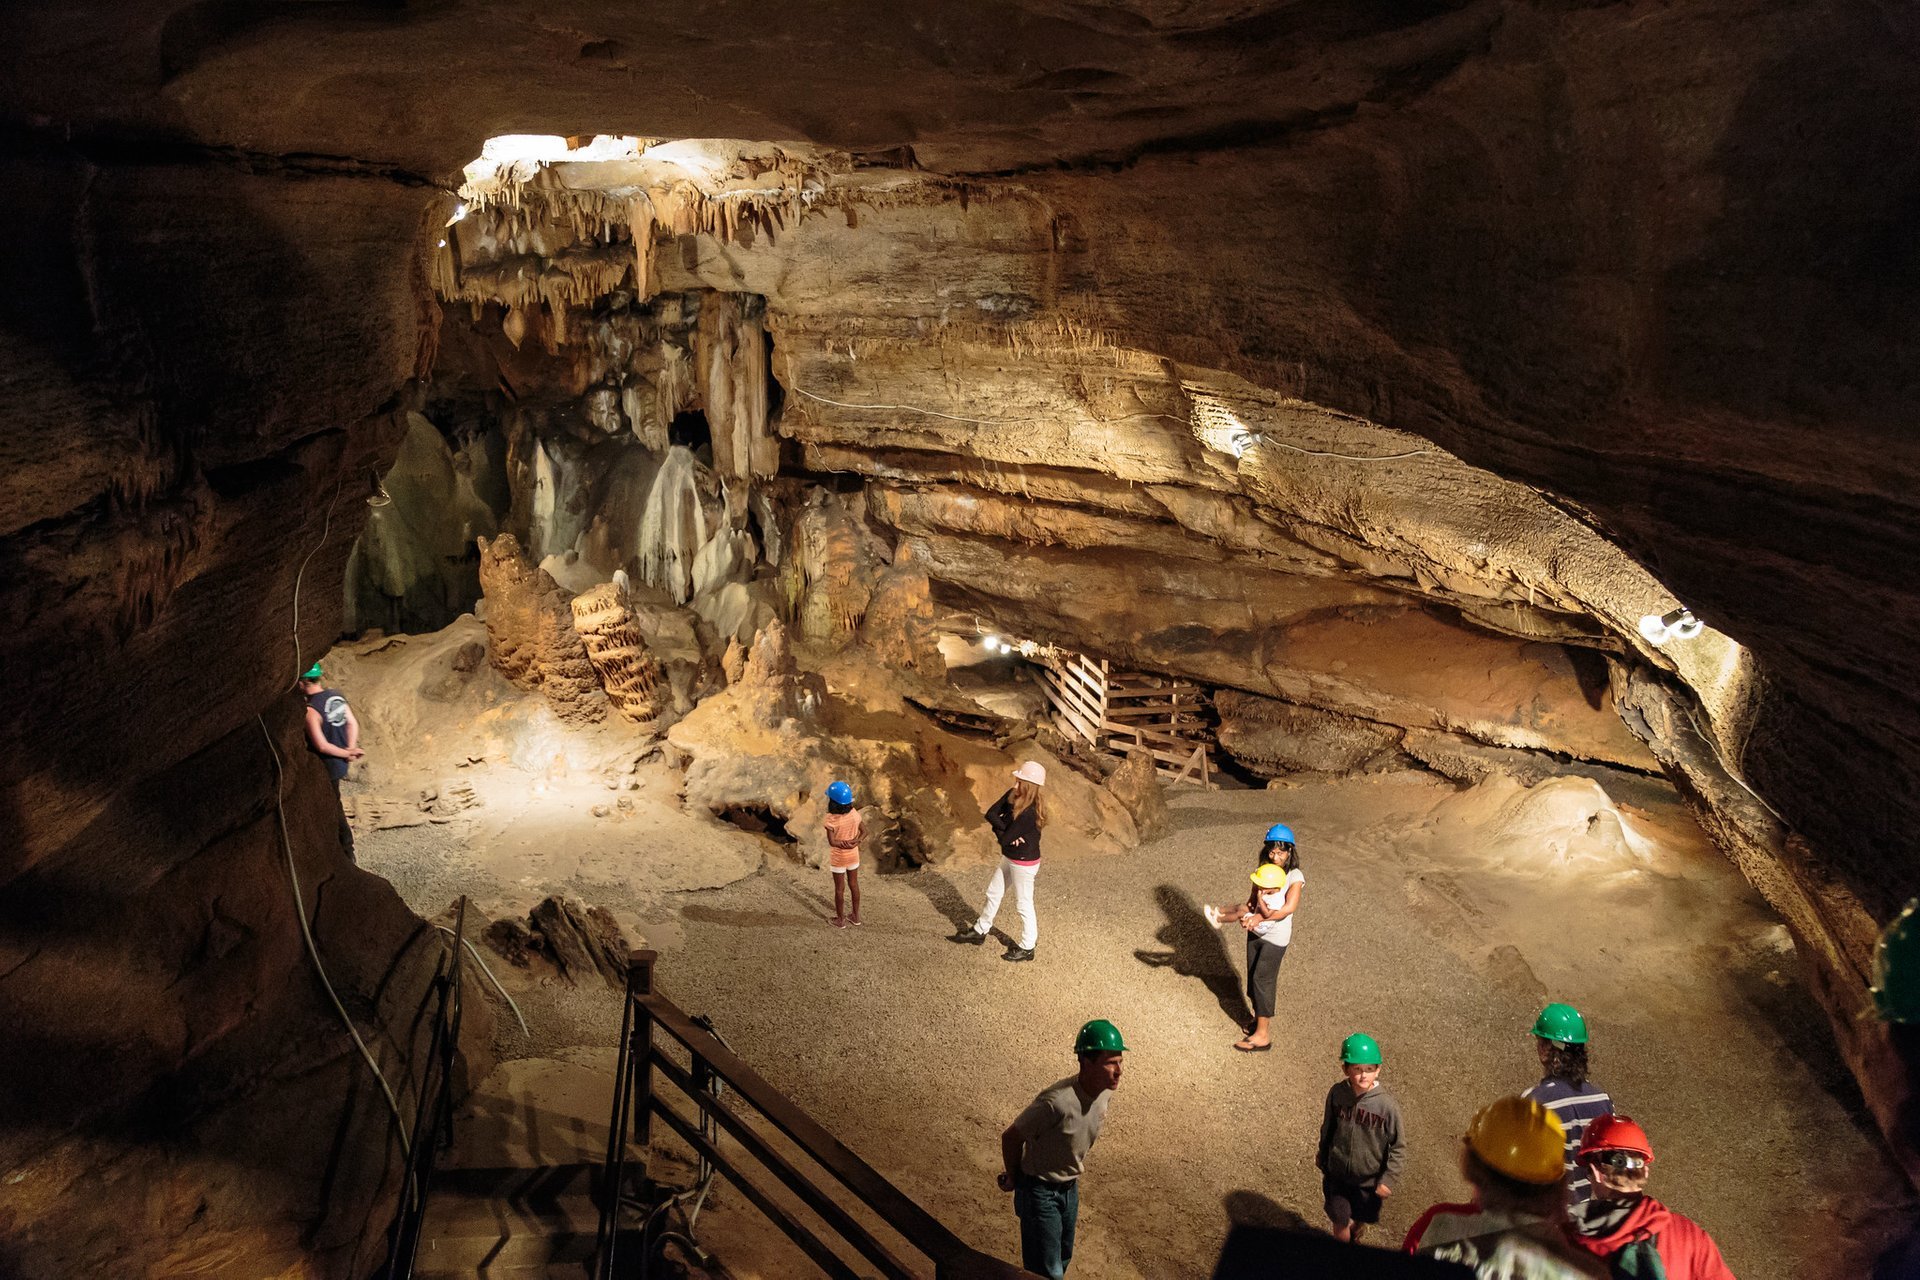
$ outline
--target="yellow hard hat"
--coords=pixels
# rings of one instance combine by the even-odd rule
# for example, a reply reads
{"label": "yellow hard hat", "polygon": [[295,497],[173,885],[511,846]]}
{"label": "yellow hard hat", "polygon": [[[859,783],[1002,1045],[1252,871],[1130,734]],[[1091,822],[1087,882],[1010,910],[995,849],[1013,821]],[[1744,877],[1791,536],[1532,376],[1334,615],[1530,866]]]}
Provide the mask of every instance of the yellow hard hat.
{"label": "yellow hard hat", "polygon": [[1280,888],[1286,881],[1286,872],[1275,863],[1262,863],[1250,876],[1251,881],[1262,888],[1269,889]]}
{"label": "yellow hard hat", "polygon": [[1529,1184],[1549,1185],[1561,1179],[1565,1171],[1565,1131],[1559,1119],[1540,1103],[1517,1096],[1506,1096],[1483,1108],[1474,1117],[1465,1136],[1470,1148],[1484,1163],[1504,1175]]}

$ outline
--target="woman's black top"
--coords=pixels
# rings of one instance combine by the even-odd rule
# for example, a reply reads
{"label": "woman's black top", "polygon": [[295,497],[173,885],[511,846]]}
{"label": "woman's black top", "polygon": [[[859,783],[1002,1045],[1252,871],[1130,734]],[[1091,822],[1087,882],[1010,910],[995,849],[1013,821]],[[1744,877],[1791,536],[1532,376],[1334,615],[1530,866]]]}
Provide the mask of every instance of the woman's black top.
{"label": "woman's black top", "polygon": [[1012,808],[1012,791],[1009,790],[987,810],[985,818],[997,837],[1003,855],[1015,861],[1034,862],[1041,858],[1040,841],[1040,828],[1037,818],[1037,804],[1016,815]]}

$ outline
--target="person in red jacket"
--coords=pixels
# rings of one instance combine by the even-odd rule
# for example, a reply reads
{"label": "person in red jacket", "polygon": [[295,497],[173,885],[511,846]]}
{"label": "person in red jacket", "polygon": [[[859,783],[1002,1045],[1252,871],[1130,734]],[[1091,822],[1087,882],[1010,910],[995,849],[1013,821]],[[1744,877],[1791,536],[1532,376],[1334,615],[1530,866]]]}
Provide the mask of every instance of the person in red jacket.
{"label": "person in red jacket", "polygon": [[1668,1280],[1736,1280],[1716,1245],[1704,1229],[1645,1193],[1654,1154],[1643,1128],[1626,1116],[1610,1115],[1594,1119],[1588,1126],[1577,1154],[1592,1181],[1592,1198],[1578,1207],[1568,1224],[1568,1233],[1573,1242],[1606,1261],[1615,1276],[1663,1276]]}

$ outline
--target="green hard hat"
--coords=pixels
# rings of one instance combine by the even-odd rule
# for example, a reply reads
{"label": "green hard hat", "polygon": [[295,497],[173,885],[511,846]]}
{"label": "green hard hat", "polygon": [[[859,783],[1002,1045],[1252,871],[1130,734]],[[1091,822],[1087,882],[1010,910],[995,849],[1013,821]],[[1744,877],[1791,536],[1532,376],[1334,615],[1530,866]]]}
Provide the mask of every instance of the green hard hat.
{"label": "green hard hat", "polygon": [[1905,1024],[1920,1023],[1920,897],[1909,902],[1881,934],[1874,952],[1871,994],[1878,1016],[1887,1022]]}
{"label": "green hard hat", "polygon": [[1578,1010],[1565,1003],[1554,1002],[1546,1005],[1539,1014],[1530,1034],[1540,1038],[1564,1044],[1587,1044],[1588,1034],[1585,1022]]}
{"label": "green hard hat", "polygon": [[315,662],[300,678],[304,680],[314,681],[321,680],[324,674],[321,662]]}
{"label": "green hard hat", "polygon": [[1350,1034],[1342,1043],[1341,1060],[1344,1065],[1378,1065],[1382,1063],[1382,1053],[1377,1041],[1369,1035],[1362,1033]]}
{"label": "green hard hat", "polygon": [[1113,1052],[1125,1052],[1126,1048],[1119,1030],[1113,1023],[1104,1019],[1095,1019],[1084,1024],[1075,1039],[1074,1052],[1078,1054]]}

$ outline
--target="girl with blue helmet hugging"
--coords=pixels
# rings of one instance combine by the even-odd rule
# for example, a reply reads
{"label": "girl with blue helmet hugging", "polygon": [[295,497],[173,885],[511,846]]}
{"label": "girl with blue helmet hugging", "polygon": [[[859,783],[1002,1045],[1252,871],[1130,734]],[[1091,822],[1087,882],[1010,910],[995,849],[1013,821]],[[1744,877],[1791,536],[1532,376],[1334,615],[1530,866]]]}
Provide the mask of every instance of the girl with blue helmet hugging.
{"label": "girl with blue helmet hugging", "polygon": [[1242,1052],[1263,1052],[1271,1049],[1270,1023],[1275,1011],[1279,968],[1290,943],[1294,915],[1300,903],[1304,883],[1293,832],[1285,824],[1274,824],[1265,833],[1260,864],[1251,875],[1252,887],[1246,902],[1203,907],[1210,925],[1239,924],[1247,934],[1247,993],[1255,1018],[1232,1048]]}

